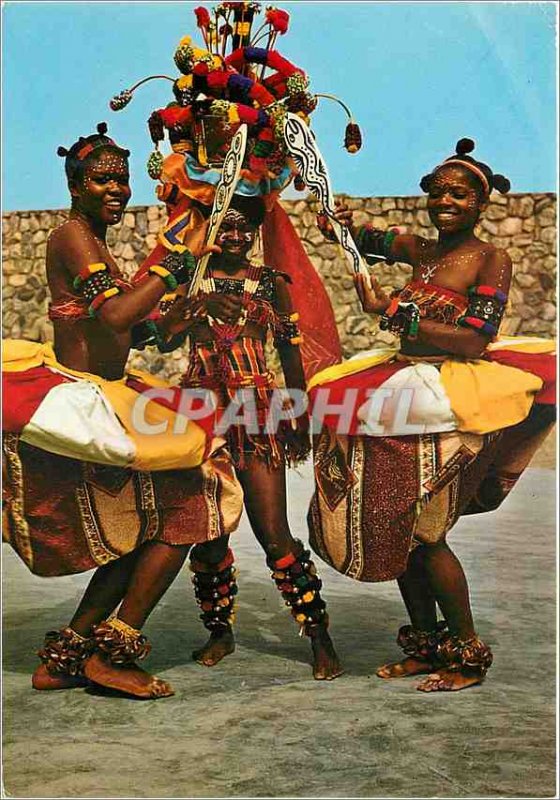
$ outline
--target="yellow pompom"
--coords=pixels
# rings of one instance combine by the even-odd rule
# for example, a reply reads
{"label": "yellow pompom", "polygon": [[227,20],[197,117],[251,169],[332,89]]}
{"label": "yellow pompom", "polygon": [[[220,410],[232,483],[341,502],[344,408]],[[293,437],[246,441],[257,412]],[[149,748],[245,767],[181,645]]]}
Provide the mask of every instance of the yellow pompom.
{"label": "yellow pompom", "polygon": [[176,82],[178,88],[182,91],[192,88],[193,78],[192,74],[191,74],[180,77]]}
{"label": "yellow pompom", "polygon": [[302,598],[305,603],[310,603],[313,599],[315,597],[315,593],[314,591],[310,591],[306,593],[305,593]]}

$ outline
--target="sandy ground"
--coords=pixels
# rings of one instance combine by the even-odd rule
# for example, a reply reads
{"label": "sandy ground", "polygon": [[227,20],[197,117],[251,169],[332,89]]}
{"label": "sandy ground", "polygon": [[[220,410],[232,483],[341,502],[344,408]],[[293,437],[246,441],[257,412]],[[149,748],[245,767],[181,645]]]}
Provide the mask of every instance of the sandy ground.
{"label": "sandy ground", "polygon": [[[426,695],[414,690],[415,678],[386,682],[375,677],[374,666],[398,656],[394,633],[406,621],[396,584],[357,584],[320,564],[331,614],[333,635],[348,672],[332,684],[312,681],[307,641],[300,639],[270,580],[261,553],[244,520],[234,544],[241,573],[236,653],[209,671],[190,660],[190,650],[205,638],[197,616],[187,571],[182,573],[145,628],[154,645],[148,668],[174,683],[176,696],[157,702],[141,702],[78,690],[54,693],[34,693],[29,682],[44,631],[67,622],[88,576],[44,580],[30,575],[9,548],[4,548],[4,790],[8,796],[21,797],[539,797],[555,795],[555,509],[554,448],[550,440],[500,511],[462,520],[450,538],[468,573],[478,631],[494,650],[495,662],[484,685],[456,694]],[[304,515],[312,486],[310,470],[290,477],[291,519],[294,531],[305,537]]]}

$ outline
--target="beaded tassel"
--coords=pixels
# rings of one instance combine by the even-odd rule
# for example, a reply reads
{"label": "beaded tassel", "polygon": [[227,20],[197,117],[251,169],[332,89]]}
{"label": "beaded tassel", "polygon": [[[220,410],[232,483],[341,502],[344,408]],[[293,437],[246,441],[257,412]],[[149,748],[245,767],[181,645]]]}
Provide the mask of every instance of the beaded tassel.
{"label": "beaded tassel", "polygon": [[50,674],[60,674],[74,676],[82,674],[83,670],[83,664],[90,654],[93,646],[91,640],[81,636],[68,627],[57,631],[49,631],[45,636],[44,646],[37,654]]}
{"label": "beaded tassel", "polygon": [[326,605],[320,594],[322,583],[318,577],[315,565],[310,556],[310,551],[305,549],[301,542],[297,541],[298,551],[275,561],[266,561],[272,571],[271,575],[275,582],[294,618],[300,625],[300,635],[310,635],[310,629],[319,624],[328,625],[328,615],[326,611]]}
{"label": "beaded tassel", "polygon": [[236,580],[236,570],[234,566],[234,554],[229,548],[225,558],[218,564],[210,564],[191,559],[190,568],[193,573],[192,580],[194,586],[196,601],[201,610],[200,618],[207,629],[211,631],[231,626],[235,619],[235,607],[234,598],[238,591]]}

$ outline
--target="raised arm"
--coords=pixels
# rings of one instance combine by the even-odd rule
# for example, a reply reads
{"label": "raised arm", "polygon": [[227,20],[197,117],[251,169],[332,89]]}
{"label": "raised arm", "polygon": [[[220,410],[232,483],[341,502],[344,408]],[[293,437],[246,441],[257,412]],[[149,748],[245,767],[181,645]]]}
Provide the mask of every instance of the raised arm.
{"label": "raised arm", "polygon": [[119,334],[125,332],[151,312],[163,295],[187,280],[187,266],[192,258],[188,251],[182,256],[172,253],[164,258],[161,265],[151,267],[149,277],[129,291],[123,292],[107,261],[106,253],[99,240],[85,226],[68,223],[49,242],[47,259],[62,265],[71,276],[74,289],[89,305],[90,314]]}

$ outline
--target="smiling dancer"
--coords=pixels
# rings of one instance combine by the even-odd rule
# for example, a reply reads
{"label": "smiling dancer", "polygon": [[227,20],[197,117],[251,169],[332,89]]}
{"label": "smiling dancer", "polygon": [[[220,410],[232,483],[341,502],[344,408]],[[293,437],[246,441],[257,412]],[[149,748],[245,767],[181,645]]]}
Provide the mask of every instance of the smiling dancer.
{"label": "smiling dancer", "polygon": [[[380,316],[380,327],[400,337],[400,352],[379,354],[324,371],[311,382],[315,392],[329,390],[331,402],[351,387],[362,401],[349,436],[336,436],[336,421],[328,419],[315,454],[317,489],[310,511],[311,542],[315,550],[340,571],[362,580],[397,579],[412,624],[400,629],[397,641],[406,654],[403,661],[381,667],[377,674],[384,679],[431,672],[417,687],[424,692],[458,690],[481,682],[492,662],[492,652],[476,633],[471,612],[467,582],[459,561],[444,539],[461,514],[493,510],[501,503],[546,435],[554,419],[554,344],[543,340],[496,340],[509,292],[512,268],[507,252],[477,238],[474,229],[487,206],[492,189],[507,193],[510,182],[470,156],[475,143],[465,138],[459,142],[455,153],[422,179],[421,187],[428,195],[426,207],[439,236],[435,240],[364,226],[353,231],[362,253],[372,261],[382,258],[412,265],[412,281],[388,297],[374,278],[370,289],[361,276],[355,280],[364,310]],[[412,397],[407,421],[397,419],[395,400],[404,389]],[[341,205],[338,220],[351,226],[352,213]],[[328,237],[333,233],[322,217],[318,223]],[[388,401],[381,407],[375,394],[381,389]],[[437,622],[436,602],[445,618]]]}
{"label": "smiling dancer", "polygon": [[[234,531],[241,512],[241,490],[226,459],[201,429],[190,422],[184,434],[142,436],[134,422],[134,410],[150,376],[124,373],[130,349],[167,336],[164,322],[158,327],[144,319],[169,288],[185,282],[190,253],[179,262],[169,258],[153,269],[142,285],[134,288],[123,278],[105,242],[107,227],[119,223],[130,197],[128,154],[106,135],[106,126],[100,123],[97,133],[79,140],[68,150],[62,149],[72,204],[69,218],[50,235],[47,248],[47,277],[52,300],[49,313],[54,325],[54,349],[30,342],[6,342],[4,350],[5,407],[4,440],[8,490],[6,536],[30,570],[44,576],[72,574],[98,567],[72,619],[62,630],[48,632],[40,656],[42,663],[33,674],[33,686],[40,690],[72,688],[90,682],[142,698],[159,698],[174,694],[170,684],[143,671],[135,662],[144,658],[151,648],[141,628],[182,567],[191,545]],[[146,411],[146,423],[175,422],[174,411],[151,402]],[[223,601],[233,605],[230,584],[226,584]]]}
{"label": "smiling dancer", "polygon": [[[268,331],[272,332],[288,388],[303,392],[306,385],[299,348],[298,315],[293,310],[287,287],[288,276],[253,262],[249,256],[265,214],[263,198],[235,195],[219,231],[216,242],[221,252],[212,256],[202,294],[194,300],[200,315],[176,326],[186,328],[190,340],[189,365],[182,382],[184,387],[211,390],[217,398],[222,425],[238,402],[243,408],[242,419],[228,417],[230,425],[225,433],[236,471],[244,492],[244,502],[252,529],[265,552],[272,576],[303,633],[311,638],[314,678],[329,681],[342,673],[328,630],[328,614],[320,593],[321,585],[309,553],[291,534],[286,511],[286,465],[301,463],[309,454],[309,420],[306,412],[297,414],[291,421],[277,408],[278,426],[267,427],[274,419],[274,402],[279,398],[272,372],[267,367],[264,348]],[[202,611],[201,617],[210,634],[208,644],[192,655],[200,663],[211,667],[234,649],[231,614],[215,604],[215,580],[232,562],[225,539],[196,546],[191,562],[197,599]],[[170,308],[168,325],[175,331],[173,324],[194,301],[180,299]]]}

